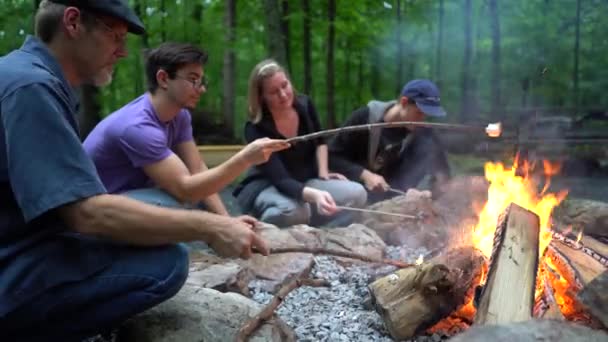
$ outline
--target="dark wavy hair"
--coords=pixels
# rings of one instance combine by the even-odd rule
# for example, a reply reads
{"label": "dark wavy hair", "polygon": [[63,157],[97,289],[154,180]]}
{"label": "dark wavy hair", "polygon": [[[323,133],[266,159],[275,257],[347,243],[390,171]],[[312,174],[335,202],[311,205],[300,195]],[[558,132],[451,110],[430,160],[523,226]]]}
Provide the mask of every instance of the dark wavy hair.
{"label": "dark wavy hair", "polygon": [[174,79],[178,70],[184,66],[190,64],[198,64],[203,65],[207,62],[208,56],[206,52],[199,48],[191,44],[185,43],[168,42],[162,44],[156,48],[150,50],[145,53],[146,59],[145,71],[147,80],[147,87],[150,92],[154,93],[158,87],[158,83],[156,77],[157,72],[162,69],[168,74],[171,79]]}

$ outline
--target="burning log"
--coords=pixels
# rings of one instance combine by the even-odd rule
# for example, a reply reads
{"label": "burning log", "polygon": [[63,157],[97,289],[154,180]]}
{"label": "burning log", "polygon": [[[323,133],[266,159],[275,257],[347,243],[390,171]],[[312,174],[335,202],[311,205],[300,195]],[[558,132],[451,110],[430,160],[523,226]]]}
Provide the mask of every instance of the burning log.
{"label": "burning log", "polygon": [[475,319],[475,323],[482,324],[499,324],[531,320],[533,311],[539,248],[539,219],[537,215],[515,204],[511,204],[501,216],[495,233],[494,244],[489,269],[487,281],[482,290],[478,308]]}
{"label": "burning log", "polygon": [[482,269],[485,264],[485,257],[477,250],[471,247],[467,247],[450,251],[444,255],[438,257],[414,267],[399,270],[394,273],[379,279],[369,285],[373,305],[384,321],[386,327],[393,338],[397,340],[407,339],[426,330],[454,311],[459,307],[468,303],[472,300],[475,286],[481,277]]}
{"label": "burning log", "polygon": [[601,292],[605,292],[606,279],[602,285],[601,274],[606,272],[607,266],[606,251],[608,247],[601,242],[590,237],[583,237],[579,242],[563,237],[556,238],[554,234],[554,239],[547,249],[544,263],[551,272],[547,272],[551,287],[555,289],[557,300],[566,319],[574,321],[581,321],[590,326],[601,327],[600,320],[606,325],[606,318],[603,314],[608,303],[608,298]]}

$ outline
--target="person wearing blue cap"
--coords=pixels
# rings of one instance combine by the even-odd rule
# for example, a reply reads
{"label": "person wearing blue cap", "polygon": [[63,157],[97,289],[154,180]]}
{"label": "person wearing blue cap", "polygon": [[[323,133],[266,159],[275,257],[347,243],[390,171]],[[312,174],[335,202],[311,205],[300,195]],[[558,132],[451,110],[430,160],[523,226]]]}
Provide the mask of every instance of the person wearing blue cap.
{"label": "person wearing blue cap", "polygon": [[[434,190],[449,178],[450,173],[446,155],[437,136],[431,129],[411,126],[399,128],[376,128],[366,131],[340,133],[331,140],[329,147],[331,169],[341,173],[350,179],[362,182],[370,193],[368,199],[372,202],[388,198],[408,189],[418,187],[428,177]],[[386,102],[372,100],[365,106],[354,111],[342,126],[364,125],[372,123],[407,121],[417,122],[422,121],[427,117],[443,117],[447,115],[440,103],[440,91],[432,81],[425,79],[416,79],[407,83],[403,88],[398,99]]]}
{"label": "person wearing blue cap", "polygon": [[[161,208],[123,196],[107,194],[93,163],[81,145],[76,118],[79,103],[74,88],[86,84],[101,86],[110,83],[114,64],[126,54],[126,36],[128,32],[141,34],[145,27],[123,0],[86,1],[42,0],[35,16],[35,36],[28,36],[22,47],[0,58],[0,200],[0,331],[2,341],[76,341],[117,326],[126,319],[172,297],[184,284],[189,271],[188,251],[178,242],[203,240],[222,256],[249,258],[254,249],[263,254],[269,253],[266,245],[249,224],[230,217],[204,212]],[[256,157],[258,163],[267,160],[268,152],[260,150]]]}

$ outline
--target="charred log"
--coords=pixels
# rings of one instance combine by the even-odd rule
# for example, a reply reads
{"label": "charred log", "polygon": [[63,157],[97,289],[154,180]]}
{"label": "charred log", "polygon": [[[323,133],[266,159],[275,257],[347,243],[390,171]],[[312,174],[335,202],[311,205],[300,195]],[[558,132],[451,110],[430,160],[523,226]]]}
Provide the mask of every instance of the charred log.
{"label": "charred log", "polygon": [[369,287],[373,304],[377,312],[381,315],[388,330],[392,337],[397,340],[406,339],[421,333],[472,300],[475,285],[480,279],[485,262],[483,255],[476,249],[469,247],[453,250],[418,266],[399,270],[392,274],[379,279],[371,283]]}

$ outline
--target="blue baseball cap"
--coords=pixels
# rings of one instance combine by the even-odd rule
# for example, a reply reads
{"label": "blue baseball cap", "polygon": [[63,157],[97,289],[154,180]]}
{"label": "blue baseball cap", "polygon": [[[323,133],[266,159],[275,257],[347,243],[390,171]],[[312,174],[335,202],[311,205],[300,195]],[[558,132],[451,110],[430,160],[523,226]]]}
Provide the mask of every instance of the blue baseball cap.
{"label": "blue baseball cap", "polygon": [[142,22],[124,0],[49,0],[52,2],[65,5],[66,6],[72,6],[96,12],[105,14],[123,21],[127,24],[129,32],[140,35],[145,33],[145,28]]}
{"label": "blue baseball cap", "polygon": [[409,82],[404,86],[401,92],[401,96],[405,96],[415,102],[416,106],[426,115],[436,117],[443,117],[447,115],[445,111],[440,104],[440,92],[437,86],[432,81],[425,79],[417,79]]}

